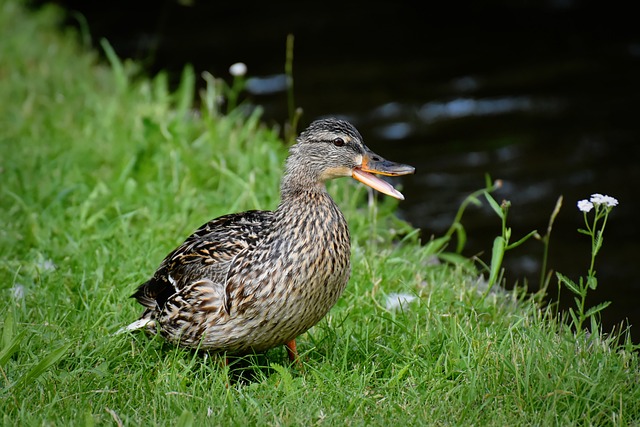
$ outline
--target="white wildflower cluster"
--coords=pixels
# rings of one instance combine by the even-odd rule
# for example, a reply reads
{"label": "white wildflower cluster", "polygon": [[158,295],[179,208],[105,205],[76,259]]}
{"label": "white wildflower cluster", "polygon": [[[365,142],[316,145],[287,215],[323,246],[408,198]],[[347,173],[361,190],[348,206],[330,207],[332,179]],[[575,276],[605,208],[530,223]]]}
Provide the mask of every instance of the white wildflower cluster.
{"label": "white wildflower cluster", "polygon": [[597,193],[591,195],[589,200],[585,199],[578,201],[577,205],[579,210],[586,213],[590,211],[596,206],[602,205],[606,207],[613,207],[618,205],[618,200],[615,198]]}
{"label": "white wildflower cluster", "polygon": [[607,195],[603,195],[598,193],[591,195],[590,201],[595,205],[604,205],[608,207],[613,207],[618,205],[618,200],[614,198]]}

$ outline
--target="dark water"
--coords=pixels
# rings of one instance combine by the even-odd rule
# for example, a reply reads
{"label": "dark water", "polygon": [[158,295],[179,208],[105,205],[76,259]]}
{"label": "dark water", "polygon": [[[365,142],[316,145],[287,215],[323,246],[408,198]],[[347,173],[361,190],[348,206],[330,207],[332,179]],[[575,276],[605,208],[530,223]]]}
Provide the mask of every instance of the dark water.
{"label": "dark water", "polygon": [[[322,115],[340,115],[355,123],[372,149],[388,158],[416,166],[416,175],[401,180],[407,200],[400,205],[400,214],[423,232],[424,237],[443,235],[465,196],[483,186],[485,172],[505,182],[495,198],[512,201],[508,222],[517,238],[536,228],[543,233],[558,196],[564,195],[564,204],[552,233],[549,266],[575,279],[588,271],[590,241],[575,231],[584,224],[575,202],[597,192],[614,196],[620,201],[610,218],[596,268],[601,285],[588,302],[614,301],[602,316],[606,330],[628,319],[636,342],[640,339],[640,281],[637,270],[640,233],[638,222],[640,170],[640,28],[633,13],[620,4],[608,3],[605,10],[598,3],[563,0],[543,2],[519,2],[519,8],[509,7],[509,2],[459,2],[449,7],[428,5],[419,10],[409,2],[351,4],[329,1],[300,7],[298,2],[262,2],[210,3],[185,1],[152,2],[112,2],[57,2],[83,15],[94,41],[106,36],[120,56],[141,60],[152,74],[163,68],[177,76],[185,63],[192,63],[198,71],[207,70],[219,77],[228,77],[228,66],[240,60],[249,66],[249,102],[264,106],[266,122],[283,123],[288,115],[283,75],[286,34],[295,35],[294,68],[296,104],[304,109],[303,125]],[[463,220],[469,239],[465,255],[480,254],[486,262],[493,238],[500,233],[500,220],[488,209],[469,209]],[[507,284],[527,282],[533,291],[539,284],[542,244],[532,241],[506,255]],[[571,303],[571,295],[563,292],[560,305]],[[71,15],[67,24],[77,25],[79,20]],[[556,296],[555,279],[550,293]]]}

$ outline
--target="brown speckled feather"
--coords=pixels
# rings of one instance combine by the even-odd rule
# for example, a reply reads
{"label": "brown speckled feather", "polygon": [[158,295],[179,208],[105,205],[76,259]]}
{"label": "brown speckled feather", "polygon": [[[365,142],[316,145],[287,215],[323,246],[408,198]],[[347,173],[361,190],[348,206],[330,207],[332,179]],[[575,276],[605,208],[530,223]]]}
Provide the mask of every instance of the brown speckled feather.
{"label": "brown speckled feather", "polygon": [[185,242],[165,257],[152,278],[142,285],[138,289],[132,296],[138,300],[141,304],[150,309],[163,306],[167,299],[172,295],[198,280],[205,278],[218,282],[224,281],[229,264],[238,253],[250,245],[258,241],[261,235],[274,216],[272,211],[255,211],[226,215],[207,222],[187,238]]}

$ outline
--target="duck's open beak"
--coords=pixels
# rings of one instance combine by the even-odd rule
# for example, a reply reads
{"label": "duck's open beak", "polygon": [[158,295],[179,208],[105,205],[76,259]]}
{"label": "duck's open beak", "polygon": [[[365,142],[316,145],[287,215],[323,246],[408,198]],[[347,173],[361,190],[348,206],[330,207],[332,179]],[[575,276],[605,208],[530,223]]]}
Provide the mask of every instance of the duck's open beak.
{"label": "duck's open beak", "polygon": [[366,149],[361,166],[357,167],[352,170],[352,177],[366,185],[382,193],[404,201],[404,196],[389,183],[373,175],[374,173],[389,176],[399,176],[415,173],[415,168],[408,165],[392,162],[387,160],[367,149]]}

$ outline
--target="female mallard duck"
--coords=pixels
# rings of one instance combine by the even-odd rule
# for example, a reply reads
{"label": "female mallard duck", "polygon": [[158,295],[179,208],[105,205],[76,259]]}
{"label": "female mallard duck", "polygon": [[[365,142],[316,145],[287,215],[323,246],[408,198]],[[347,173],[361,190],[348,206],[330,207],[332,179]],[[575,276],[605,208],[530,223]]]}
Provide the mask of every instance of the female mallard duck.
{"label": "female mallard duck", "polygon": [[413,167],[384,160],[366,147],[359,132],[348,122],[335,119],[324,119],[313,122],[300,136],[291,148],[281,186],[281,201],[275,211],[251,211],[223,216],[204,224],[164,259],[151,279],[140,286],[132,296],[146,308],[141,318],[126,328],[132,330],[144,327],[179,345],[238,354],[263,351],[285,343],[291,360],[297,359],[295,339],[322,319],[343,292],[350,275],[350,236],[345,218],[326,190],[325,181],[334,178],[348,176],[392,197],[403,199],[402,194],[372,173],[394,176],[414,173]]}

